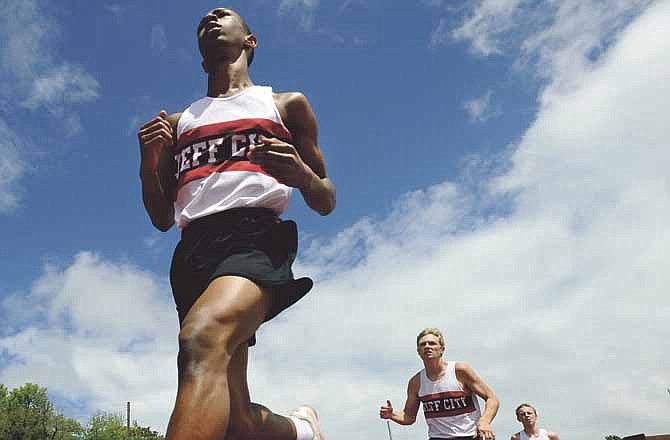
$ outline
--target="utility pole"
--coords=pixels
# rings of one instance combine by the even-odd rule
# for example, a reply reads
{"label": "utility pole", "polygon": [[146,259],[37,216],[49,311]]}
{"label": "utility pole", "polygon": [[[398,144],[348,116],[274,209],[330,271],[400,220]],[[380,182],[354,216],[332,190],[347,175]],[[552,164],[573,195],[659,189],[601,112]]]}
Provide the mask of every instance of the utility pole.
{"label": "utility pole", "polygon": [[129,440],[130,438],[131,433],[130,432],[130,401],[128,401],[127,404],[127,439]]}

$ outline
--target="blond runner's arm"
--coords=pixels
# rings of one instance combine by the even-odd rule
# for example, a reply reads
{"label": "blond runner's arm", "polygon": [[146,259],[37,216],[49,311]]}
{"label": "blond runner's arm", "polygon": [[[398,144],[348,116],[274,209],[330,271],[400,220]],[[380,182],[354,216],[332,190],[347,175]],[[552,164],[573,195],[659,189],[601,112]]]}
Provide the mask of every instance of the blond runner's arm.
{"label": "blond runner's arm", "polygon": [[411,378],[408,384],[407,394],[407,399],[403,411],[394,411],[390,401],[387,400],[387,405],[380,407],[380,418],[392,420],[401,425],[410,425],[415,423],[420,403],[418,396],[419,387],[420,385],[419,376],[418,374]]}
{"label": "blond runner's arm", "polygon": [[479,436],[489,440],[494,439],[495,435],[491,427],[491,423],[496,416],[499,406],[499,402],[492,390],[484,380],[476,373],[472,367],[464,363],[458,362],[456,365],[456,375],[458,380],[466,387],[485,401],[485,409],[477,424],[477,431]]}

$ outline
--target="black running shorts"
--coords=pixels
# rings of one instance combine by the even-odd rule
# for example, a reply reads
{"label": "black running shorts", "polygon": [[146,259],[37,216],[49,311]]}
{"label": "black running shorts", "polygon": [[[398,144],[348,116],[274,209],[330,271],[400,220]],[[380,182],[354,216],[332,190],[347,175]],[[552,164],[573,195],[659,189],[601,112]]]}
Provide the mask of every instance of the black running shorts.
{"label": "black running shorts", "polygon": [[[233,275],[247,278],[260,286],[273,288],[274,301],[265,321],[270,320],[304,296],[314,284],[310,278],[294,279],[291,267],[297,252],[297,227],[293,221],[281,221],[271,209],[257,208],[235,208],[195,220],[187,225],[173,255],[170,273],[171,284],[180,322],[184,320],[191,307],[212,281],[220,276]],[[254,346],[255,336],[248,343]]]}

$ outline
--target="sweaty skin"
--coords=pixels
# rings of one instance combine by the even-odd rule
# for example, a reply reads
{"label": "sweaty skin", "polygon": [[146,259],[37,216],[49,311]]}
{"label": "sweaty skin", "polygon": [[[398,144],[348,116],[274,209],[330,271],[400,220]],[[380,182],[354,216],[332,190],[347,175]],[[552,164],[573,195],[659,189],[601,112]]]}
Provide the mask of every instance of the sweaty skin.
{"label": "sweaty skin", "polygon": [[[209,440],[213,439],[240,440],[296,440],[296,428],[292,421],[250,401],[247,383],[247,340],[256,332],[272,306],[273,292],[245,278],[233,276],[223,276],[213,280],[190,309],[181,324],[179,339],[177,400],[166,433],[166,440]],[[315,115],[306,97],[300,92],[274,94],[274,100],[284,123],[293,136],[290,144],[275,138],[262,138],[262,144],[249,152],[248,158],[284,184],[299,189],[307,205],[321,215],[328,215],[335,207],[335,187],[327,176],[325,162],[318,145],[318,130]],[[214,97],[232,96],[253,85],[247,70],[258,42],[238,13],[226,8],[217,8],[204,15],[197,28],[198,44],[203,59],[202,66],[208,76],[207,96]],[[176,186],[173,150],[179,113],[168,114],[162,109],[158,115],[143,125],[138,134],[141,158],[140,169],[143,203],[153,225],[161,231],[168,231],[174,223],[174,205]]]}
{"label": "sweaty skin", "polygon": [[[537,423],[538,417],[536,409],[523,403],[516,411],[517,420],[523,425],[524,431],[529,437],[540,435],[540,427]],[[547,435],[550,440],[560,440],[558,434],[547,430]],[[516,433],[511,436],[511,440],[520,440],[520,433]]]}
{"label": "sweaty skin", "polygon": [[[265,144],[251,152],[249,158],[283,183],[299,189],[307,205],[321,215],[328,215],[335,207],[335,187],[327,176],[324,158],[318,146],[318,129],[315,115],[306,97],[300,92],[274,93],[275,103],[285,124],[293,136],[293,144],[288,144],[275,138],[265,138]],[[218,8],[205,15],[198,26],[198,40],[203,59],[202,67],[208,75],[207,97],[225,97],[235,95],[253,84],[248,74],[247,51],[258,46],[255,35],[245,33],[240,15],[229,9]],[[174,177],[174,162],[172,156],[172,148],[180,113],[168,115],[164,110],[142,127],[138,135],[140,143],[141,157],[140,175],[142,183],[144,205],[155,227],[162,231],[168,230],[174,223],[174,202],[176,183]]]}
{"label": "sweaty skin", "polygon": [[[456,378],[462,387],[471,391],[485,401],[485,408],[477,424],[477,434],[481,439],[491,440],[495,439],[495,434],[491,427],[491,423],[497,413],[499,402],[492,390],[482,378],[467,363],[457,362],[455,366]],[[420,388],[420,373],[416,373],[409,381],[407,389],[407,398],[403,410],[395,411],[390,401],[380,407],[380,418],[391,420],[401,425],[410,425],[415,422],[421,402],[418,395]],[[427,334],[418,341],[417,351],[424,364],[428,378],[434,381],[442,377],[446,372],[448,362],[441,358],[445,349],[440,343],[439,338],[432,334]]]}

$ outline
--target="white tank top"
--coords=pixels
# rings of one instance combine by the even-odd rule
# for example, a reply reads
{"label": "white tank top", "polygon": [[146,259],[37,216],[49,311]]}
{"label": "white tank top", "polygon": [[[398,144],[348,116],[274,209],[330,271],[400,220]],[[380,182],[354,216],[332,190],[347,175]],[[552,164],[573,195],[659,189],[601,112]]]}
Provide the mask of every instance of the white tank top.
{"label": "white tank top", "polygon": [[250,86],[234,96],[218,98],[205,97],[193,103],[182,114],[177,125],[177,143],[174,150],[174,156],[176,163],[177,191],[175,203],[175,223],[182,229],[193,220],[232,208],[243,207],[260,207],[272,209],[279,215],[287,208],[292,188],[279,183],[276,179],[248,160],[246,156],[249,146],[257,144],[257,137],[262,134],[268,137],[274,137],[290,142],[292,137],[282,120],[274,101],[272,87]]}
{"label": "white tank top", "polygon": [[548,432],[544,429],[540,429],[538,435],[534,436],[528,436],[524,430],[523,430],[518,433],[519,435],[519,439],[522,440],[549,440]]}
{"label": "white tank top", "polygon": [[461,386],[456,378],[455,367],[456,361],[448,361],[445,375],[436,381],[430,381],[424,368],[420,373],[420,387],[418,396],[423,406],[423,411],[429,430],[429,438],[447,438],[463,436],[474,436],[476,432],[476,425],[481,415],[478,401],[475,395]]}

